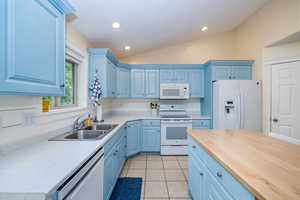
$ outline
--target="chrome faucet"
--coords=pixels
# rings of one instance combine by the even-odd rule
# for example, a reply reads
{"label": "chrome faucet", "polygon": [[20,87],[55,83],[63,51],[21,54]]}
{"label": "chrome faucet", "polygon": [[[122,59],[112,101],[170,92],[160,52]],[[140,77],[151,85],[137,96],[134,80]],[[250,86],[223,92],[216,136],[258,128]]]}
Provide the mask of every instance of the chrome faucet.
{"label": "chrome faucet", "polygon": [[80,120],[82,116],[80,116],[77,118],[76,119],[73,125],[73,130],[79,130],[83,128],[84,126],[84,120],[80,122],[78,121]]}

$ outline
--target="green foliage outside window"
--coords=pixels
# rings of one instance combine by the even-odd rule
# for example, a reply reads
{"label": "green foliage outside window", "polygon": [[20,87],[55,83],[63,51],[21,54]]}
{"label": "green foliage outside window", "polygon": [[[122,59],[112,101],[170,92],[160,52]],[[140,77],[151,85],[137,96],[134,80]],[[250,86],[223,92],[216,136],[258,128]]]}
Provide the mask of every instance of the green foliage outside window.
{"label": "green foliage outside window", "polygon": [[65,96],[64,96],[60,98],[60,105],[65,105],[74,104],[74,92],[75,84],[74,86],[75,68],[75,64],[71,62],[67,61],[66,60],[65,75]]}
{"label": "green foliage outside window", "polygon": [[50,96],[43,97],[43,99],[46,99],[50,101],[50,107],[56,107],[72,105],[76,104],[76,97],[75,99],[76,92],[75,94],[76,86],[76,64],[72,62],[67,60],[66,62],[65,69],[65,96],[60,97],[56,97]]}

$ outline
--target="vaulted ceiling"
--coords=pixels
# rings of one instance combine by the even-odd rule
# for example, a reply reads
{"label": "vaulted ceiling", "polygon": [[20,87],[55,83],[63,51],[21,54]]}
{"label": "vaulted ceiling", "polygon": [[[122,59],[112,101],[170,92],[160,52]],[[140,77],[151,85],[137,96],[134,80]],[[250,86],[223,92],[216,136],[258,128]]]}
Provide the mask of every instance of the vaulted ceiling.
{"label": "vaulted ceiling", "polygon": [[[231,30],[235,28],[254,12],[265,4],[268,0],[70,0],[76,9],[76,13],[77,18],[72,22],[76,28],[86,36],[96,47],[106,47],[112,49],[117,56],[127,56],[167,46],[185,42],[197,39],[201,39],[201,37]],[[119,22],[121,25],[119,29],[112,29],[112,22]],[[209,27],[205,33],[200,30],[203,26]],[[126,45],[132,46],[130,51],[124,51]]]}

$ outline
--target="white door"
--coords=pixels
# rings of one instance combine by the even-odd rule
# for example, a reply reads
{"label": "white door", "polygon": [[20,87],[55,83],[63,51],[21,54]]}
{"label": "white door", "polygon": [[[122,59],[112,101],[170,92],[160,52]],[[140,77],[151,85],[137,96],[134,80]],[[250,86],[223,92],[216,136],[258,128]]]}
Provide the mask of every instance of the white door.
{"label": "white door", "polygon": [[300,141],[300,124],[298,120],[300,119],[300,61],[296,62],[293,62],[274,65],[272,68],[272,95],[271,104],[272,102],[271,111],[271,133],[283,138],[295,140],[295,139]]}

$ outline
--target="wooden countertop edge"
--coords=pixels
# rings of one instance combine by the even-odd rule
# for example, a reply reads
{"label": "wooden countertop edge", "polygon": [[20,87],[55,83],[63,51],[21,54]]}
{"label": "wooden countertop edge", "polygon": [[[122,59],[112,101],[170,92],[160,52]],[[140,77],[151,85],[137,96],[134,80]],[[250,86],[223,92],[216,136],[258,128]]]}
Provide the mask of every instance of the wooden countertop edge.
{"label": "wooden countertop edge", "polygon": [[188,130],[187,133],[202,147],[216,160],[225,168],[229,171],[231,175],[232,175],[241,183],[257,198],[255,199],[262,200],[267,200],[264,196],[253,187],[245,180],[239,175],[239,173],[233,170],[224,162],[210,150],[210,148],[205,145],[205,144],[198,141],[199,140],[192,135],[194,135],[191,131],[193,130]]}

